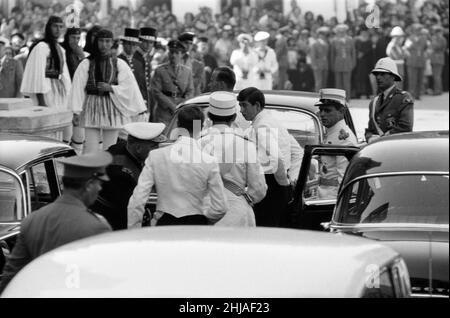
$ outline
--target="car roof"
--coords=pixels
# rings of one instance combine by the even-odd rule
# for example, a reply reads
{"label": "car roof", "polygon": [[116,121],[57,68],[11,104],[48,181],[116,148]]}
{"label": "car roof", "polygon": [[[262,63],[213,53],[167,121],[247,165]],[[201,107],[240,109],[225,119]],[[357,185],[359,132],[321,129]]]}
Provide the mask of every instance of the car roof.
{"label": "car roof", "polygon": [[[52,251],[38,258],[25,267],[8,286],[2,296],[9,297],[182,297],[360,297],[368,277],[367,266],[379,266],[379,269],[395,260],[398,254],[391,249],[373,241],[350,236],[319,232],[269,228],[231,228],[208,226],[189,226],[181,227],[171,226],[122,231],[104,234],[75,242]],[[81,282],[79,288],[68,288],[65,284],[70,268],[79,275]]]}
{"label": "car roof", "polygon": [[[313,113],[317,113],[318,109],[315,105],[319,100],[319,94],[311,92],[283,91],[262,91],[265,97],[266,105],[274,105],[287,106],[291,107],[304,109],[309,111]],[[177,109],[189,104],[208,104],[209,100],[210,93],[206,93],[193,98],[186,101],[182,104],[178,105]],[[234,92],[237,94],[239,92]]]}
{"label": "car roof", "polygon": [[368,174],[375,174],[397,172],[424,172],[428,171],[435,172],[449,172],[449,135],[448,131],[431,131],[429,132],[419,132],[400,134],[384,137],[369,145],[360,150],[355,156],[350,163],[344,179],[344,185],[356,178]]}
{"label": "car roof", "polygon": [[56,153],[72,149],[69,145],[50,138],[38,136],[14,134],[4,134],[0,133],[0,165],[16,171],[16,172],[28,163],[40,158]]}

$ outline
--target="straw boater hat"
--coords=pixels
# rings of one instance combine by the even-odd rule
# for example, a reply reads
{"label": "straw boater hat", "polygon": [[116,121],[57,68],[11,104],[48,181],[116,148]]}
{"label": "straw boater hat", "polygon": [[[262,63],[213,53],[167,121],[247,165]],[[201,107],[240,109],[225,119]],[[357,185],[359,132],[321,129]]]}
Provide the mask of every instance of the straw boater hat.
{"label": "straw boater hat", "polygon": [[209,105],[208,112],[213,115],[224,117],[231,116],[236,114],[236,109],[237,101],[236,96],[234,93],[222,91],[218,91],[211,94],[209,100]]}
{"label": "straw boater hat", "polygon": [[237,37],[238,42],[242,42],[247,41],[249,43],[251,43],[253,40],[253,38],[248,34],[243,33],[241,34]]}
{"label": "straw boater hat", "polygon": [[153,28],[149,27],[145,27],[140,29],[140,34],[139,38],[142,40],[147,41],[151,41],[155,42],[157,38],[157,30]]}
{"label": "straw boater hat", "polygon": [[405,34],[403,30],[400,26],[395,26],[392,30],[390,34],[391,37],[401,37],[405,36]]}
{"label": "straw boater hat", "polygon": [[151,141],[157,143],[161,143],[167,141],[167,138],[162,133],[167,125],[160,123],[135,122],[134,122],[124,125],[123,129],[128,133],[128,135],[140,140],[145,141]]}
{"label": "straw boater hat", "polygon": [[375,68],[370,72],[375,75],[377,73],[389,73],[393,75],[394,75],[396,81],[402,81],[402,77],[399,75],[397,66],[395,62],[391,58],[387,57],[381,59],[376,63]]}
{"label": "straw boater hat", "polygon": [[125,36],[120,37],[120,40],[129,42],[138,43],[141,41],[139,39],[140,33],[139,29],[127,28],[125,28],[124,35]]}

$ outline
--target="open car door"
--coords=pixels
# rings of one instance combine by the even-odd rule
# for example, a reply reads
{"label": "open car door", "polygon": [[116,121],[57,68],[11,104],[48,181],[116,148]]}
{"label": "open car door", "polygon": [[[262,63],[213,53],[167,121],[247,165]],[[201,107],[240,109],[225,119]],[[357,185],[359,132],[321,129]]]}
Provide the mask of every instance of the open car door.
{"label": "open car door", "polygon": [[[359,147],[328,145],[306,145],[304,151],[304,155],[298,180],[293,195],[293,200],[289,203],[288,210],[292,227],[301,229],[318,230],[322,230],[321,222],[330,222],[335,205],[342,180],[343,174],[349,162],[359,150]],[[339,176],[335,178],[338,182],[333,184],[325,182],[324,175],[328,174],[333,167],[325,165],[325,161],[329,163],[334,162],[339,163]]]}

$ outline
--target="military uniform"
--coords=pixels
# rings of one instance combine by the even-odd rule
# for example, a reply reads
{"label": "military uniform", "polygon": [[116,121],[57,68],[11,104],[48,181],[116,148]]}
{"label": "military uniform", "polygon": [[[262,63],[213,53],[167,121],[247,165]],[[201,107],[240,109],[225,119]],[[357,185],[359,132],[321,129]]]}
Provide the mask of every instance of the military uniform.
{"label": "military uniform", "polygon": [[132,68],[136,78],[139,88],[148,108],[151,115],[152,108],[149,102],[152,69],[151,64],[152,57],[149,55],[144,53],[139,47],[134,54],[133,59],[132,57],[133,66]]}
{"label": "military uniform", "polygon": [[194,58],[187,54],[185,54],[185,55],[182,62],[183,65],[191,69],[193,77],[194,89],[194,96],[197,96],[201,94],[206,84],[205,79],[205,64],[202,62]]}
{"label": "military uniform", "polygon": [[411,132],[413,129],[413,124],[414,120],[413,115],[413,108],[414,104],[411,95],[407,92],[401,90],[394,86],[387,96],[383,96],[384,101],[381,103],[381,96],[384,92],[371,101],[369,108],[370,108],[368,129],[366,129],[365,137],[368,142],[373,135],[382,136],[388,134],[393,134],[407,132]]}
{"label": "military uniform", "polygon": [[156,103],[156,107],[154,115],[154,121],[169,124],[174,114],[177,105],[182,102],[194,96],[194,88],[192,72],[189,68],[183,65],[177,65],[175,68],[169,63],[162,65],[155,70],[155,73],[152,79],[151,89],[153,97]]}
{"label": "military uniform", "polygon": [[419,99],[421,94],[422,86],[426,64],[426,53],[428,46],[427,40],[423,38],[416,36],[412,36],[406,40],[404,47],[407,53],[407,59],[406,61],[408,77],[408,89],[414,96],[414,98]]}
{"label": "military uniform", "polygon": [[314,72],[315,88],[316,93],[321,89],[327,86],[329,66],[328,56],[329,52],[329,44],[325,40],[319,39],[312,44],[310,53],[311,61],[311,66]]}
{"label": "military uniform", "polygon": [[345,89],[347,98],[350,98],[351,94],[351,74],[356,65],[356,52],[354,42],[352,38],[348,36],[341,38],[335,37],[332,41],[330,47],[330,61],[332,70],[335,75],[335,86],[340,89]]}
{"label": "military uniform", "polygon": [[[86,206],[86,202],[81,201],[81,199],[67,192],[53,202],[29,215],[22,221],[19,235],[17,241],[4,269],[0,287],[1,292],[15,275],[19,271],[30,262],[45,253],[65,244],[91,236],[111,231],[110,227],[103,218],[89,211]],[[64,164],[64,176],[85,181],[94,178],[105,181],[109,179],[104,174],[105,168],[111,161],[111,155],[103,153],[101,154],[80,156],[61,159],[60,162]]]}
{"label": "military uniform", "polygon": [[[432,51],[431,53],[430,60],[432,68],[434,88],[434,94],[442,94],[442,71],[445,64],[445,52],[447,48],[447,41],[445,37],[440,33],[433,35],[431,42]],[[437,28],[438,31],[442,29]]]}

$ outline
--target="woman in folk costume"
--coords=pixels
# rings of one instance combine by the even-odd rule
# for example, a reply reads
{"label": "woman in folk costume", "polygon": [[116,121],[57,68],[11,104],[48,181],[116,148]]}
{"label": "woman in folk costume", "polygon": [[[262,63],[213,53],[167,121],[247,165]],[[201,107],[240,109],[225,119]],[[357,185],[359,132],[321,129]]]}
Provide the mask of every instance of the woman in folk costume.
{"label": "woman in folk costume", "polygon": [[254,68],[254,72],[253,76],[255,77],[254,84],[255,87],[261,90],[273,90],[273,77],[278,71],[279,66],[277,60],[275,51],[267,45],[270,34],[266,32],[259,32],[255,35],[254,39],[256,43],[256,51],[258,58],[258,62]]}
{"label": "woman in folk costume", "polygon": [[112,56],[111,51],[113,44],[113,35],[111,31],[103,29],[98,32],[94,42],[93,53],[81,62],[75,73],[70,97],[69,108],[75,113],[74,122],[85,129],[85,142],[84,153],[98,152],[99,142],[103,140],[103,148],[107,149],[116,143],[120,129],[126,124],[132,121],[132,117],[146,113],[147,109],[132,71],[125,61]]}
{"label": "woman in folk costume", "polygon": [[[51,107],[63,110],[67,109],[68,96],[71,85],[71,81],[65,57],[65,51],[57,41],[60,36],[64,25],[61,17],[51,16],[48,21],[45,28],[45,37],[31,48],[29,56],[25,67],[21,89],[22,93],[31,97],[35,105]],[[63,140],[69,144],[72,132],[72,126],[64,128]]]}
{"label": "woman in folk costume", "polygon": [[240,34],[237,38],[240,48],[233,51],[231,55],[230,62],[236,75],[236,84],[234,88],[236,90],[241,90],[248,87],[254,86],[253,70],[255,66],[258,61],[258,57],[255,52],[250,45],[252,41],[252,37],[247,34]]}

